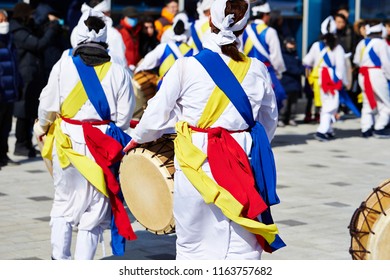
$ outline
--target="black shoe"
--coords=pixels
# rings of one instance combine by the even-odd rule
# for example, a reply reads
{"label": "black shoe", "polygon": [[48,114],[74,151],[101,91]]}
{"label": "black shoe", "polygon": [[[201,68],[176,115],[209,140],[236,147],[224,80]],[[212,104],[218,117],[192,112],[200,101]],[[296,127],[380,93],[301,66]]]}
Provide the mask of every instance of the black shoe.
{"label": "black shoe", "polygon": [[16,147],[14,153],[14,155],[19,156],[23,156],[27,157],[32,158],[36,157],[36,150],[34,148],[20,147]]}
{"label": "black shoe", "polygon": [[362,132],[362,137],[364,138],[368,138],[373,136],[373,131],[374,130],[370,129],[364,132]]}
{"label": "black shoe", "polygon": [[322,133],[316,132],[316,134],[314,136],[315,139],[320,141],[323,142],[328,142],[329,140],[328,136],[327,135]]}
{"label": "black shoe", "polygon": [[326,136],[329,140],[334,140],[336,137],[334,132],[329,132],[325,134]]}
{"label": "black shoe", "polygon": [[5,165],[11,166],[15,166],[20,165],[20,163],[15,161],[11,159],[7,156],[4,156],[6,157],[0,159],[0,166],[7,166]]}
{"label": "black shoe", "polygon": [[390,134],[389,131],[385,130],[386,129],[383,129],[379,130],[375,130],[373,131],[373,135],[376,139],[377,138],[381,139],[390,138]]}

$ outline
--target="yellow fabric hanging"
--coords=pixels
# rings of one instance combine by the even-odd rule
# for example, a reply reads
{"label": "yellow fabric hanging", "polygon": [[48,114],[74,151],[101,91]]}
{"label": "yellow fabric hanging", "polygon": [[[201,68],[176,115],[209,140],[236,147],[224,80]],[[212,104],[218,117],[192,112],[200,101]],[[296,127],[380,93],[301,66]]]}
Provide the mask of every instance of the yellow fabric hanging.
{"label": "yellow fabric hanging", "polygon": [[[175,63],[176,59],[174,55],[172,54],[171,54],[163,60],[159,68],[159,75],[161,79],[172,66]],[[181,43],[179,46],[179,48],[180,52],[184,55],[188,53],[192,48],[188,45],[185,43]]]}
{"label": "yellow fabric hanging", "polygon": [[[103,172],[100,166],[94,161],[84,155],[78,153],[73,150],[70,138],[62,132],[61,126],[62,118],[57,118],[50,127],[45,140],[44,146],[41,153],[43,157],[52,160],[52,153],[54,144],[55,144],[59,162],[62,168],[66,168],[71,164],[95,187],[103,194],[108,197],[108,194]],[[87,93],[86,93],[81,81],[79,81],[71,92],[61,105],[61,116],[68,118],[73,118],[88,99]],[[110,62],[94,67],[100,81],[105,77],[112,63]]]}
{"label": "yellow fabric hanging", "polygon": [[[242,226],[250,232],[264,237],[266,241],[270,244],[274,241],[278,231],[275,224],[268,225],[246,218],[241,215],[243,207],[230,193],[220,186],[202,170],[202,165],[208,157],[192,143],[192,131],[186,122],[179,121],[176,125],[177,136],[174,142],[175,146],[175,156],[184,174],[199,192],[207,204],[214,203],[223,213],[229,219]],[[203,128],[208,128],[218,119],[226,108],[230,101],[226,95],[217,87],[216,87],[210,97],[203,113],[198,123],[198,127]],[[251,60],[245,56],[243,62],[230,61],[228,66],[233,72],[241,84],[245,77],[251,64]]]}
{"label": "yellow fabric hanging", "polygon": [[314,97],[314,105],[317,107],[321,107],[322,105],[320,93],[319,74],[320,65],[321,65],[324,59],[322,57],[318,64],[313,68],[308,77],[308,82],[311,86],[313,91]]}

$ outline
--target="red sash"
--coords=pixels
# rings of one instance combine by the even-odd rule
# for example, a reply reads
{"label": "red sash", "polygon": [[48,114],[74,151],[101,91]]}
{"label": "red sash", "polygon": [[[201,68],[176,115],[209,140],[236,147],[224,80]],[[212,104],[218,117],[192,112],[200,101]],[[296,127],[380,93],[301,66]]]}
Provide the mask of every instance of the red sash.
{"label": "red sash", "polygon": [[261,197],[259,193],[256,189],[254,178],[248,157],[242,148],[230,134],[230,133],[241,132],[243,131],[228,131],[220,127],[214,128],[202,129],[190,126],[194,131],[203,132],[208,134],[208,146],[207,155],[213,177],[219,185],[225,189],[244,206],[243,212],[243,216],[252,219],[256,219],[258,215],[265,211],[268,207]]}
{"label": "red sash", "polygon": [[61,118],[66,122],[77,125],[82,125],[85,140],[88,148],[98,165],[102,168],[106,181],[112,212],[114,216],[115,223],[118,229],[118,233],[125,238],[129,240],[134,240],[137,238],[133,230],[128,216],[121,200],[118,196],[120,189],[119,183],[110,168],[110,166],[120,161],[123,157],[121,144],[111,137],[103,133],[100,129],[93,127],[93,125],[100,125],[109,123],[109,121],[86,122],[74,120],[73,119]]}
{"label": "red sash", "polygon": [[323,67],[321,73],[321,86],[323,90],[325,93],[329,92],[333,95],[335,94],[335,90],[341,90],[342,88],[342,81],[340,80],[336,82],[330,77],[329,71],[327,67]]}
{"label": "red sash", "polygon": [[368,100],[371,109],[375,109],[377,107],[377,103],[375,98],[375,94],[373,89],[372,86],[369,71],[369,69],[377,68],[377,69],[381,68],[378,66],[375,66],[371,67],[360,67],[359,72],[359,73],[363,75],[364,83],[364,90]]}

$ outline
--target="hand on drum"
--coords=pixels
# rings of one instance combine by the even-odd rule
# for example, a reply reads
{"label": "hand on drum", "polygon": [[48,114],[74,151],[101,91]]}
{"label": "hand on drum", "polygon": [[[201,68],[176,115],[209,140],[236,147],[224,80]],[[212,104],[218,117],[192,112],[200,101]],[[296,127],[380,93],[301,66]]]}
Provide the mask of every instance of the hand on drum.
{"label": "hand on drum", "polygon": [[126,153],[132,149],[136,148],[136,147],[140,145],[133,139],[124,147],[126,148],[122,149],[124,150],[122,151]]}

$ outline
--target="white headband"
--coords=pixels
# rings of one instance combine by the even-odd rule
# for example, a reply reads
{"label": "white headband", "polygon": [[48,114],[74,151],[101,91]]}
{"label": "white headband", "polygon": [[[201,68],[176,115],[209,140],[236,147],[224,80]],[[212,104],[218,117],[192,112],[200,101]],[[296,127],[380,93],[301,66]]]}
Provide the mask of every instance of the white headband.
{"label": "white headband", "polygon": [[373,26],[367,25],[365,27],[366,31],[366,35],[368,35],[372,33],[378,33],[383,32],[383,29],[385,29],[384,25],[381,23]]}
{"label": "white headband", "polygon": [[337,30],[336,24],[334,18],[332,16],[328,16],[321,24],[321,33],[324,35],[328,33],[330,33],[335,34]]}
{"label": "white headband", "polygon": [[89,9],[93,9],[95,11],[103,12],[108,12],[110,11],[110,7],[108,2],[104,0],[94,7],[93,8],[88,5],[85,3],[84,2],[81,8],[81,12],[83,13],[87,11]]}
{"label": "white headband", "polygon": [[252,9],[252,12],[253,16],[257,16],[259,12],[260,13],[270,13],[271,11],[271,9],[269,4],[268,2],[262,5],[256,6],[255,5]]}
{"label": "white headband", "polygon": [[107,42],[107,27],[105,24],[104,28],[100,29],[98,33],[97,33],[93,30],[89,31],[88,27],[86,26],[84,22],[88,17],[93,16],[98,17],[103,20],[106,25],[106,18],[103,13],[102,13],[91,9],[83,13],[78,23],[76,30],[77,34],[76,39],[77,37],[77,44],[89,42]]}
{"label": "white headband", "polygon": [[248,3],[248,8],[243,18],[230,27],[230,26],[234,21],[234,14],[230,14],[226,16],[225,15],[226,4],[227,0],[215,0],[211,7],[211,20],[214,26],[220,30],[216,37],[216,43],[220,46],[230,44],[236,41],[237,39],[233,32],[238,31],[244,29],[246,25],[249,18],[250,13],[249,4],[249,0],[244,0]]}

